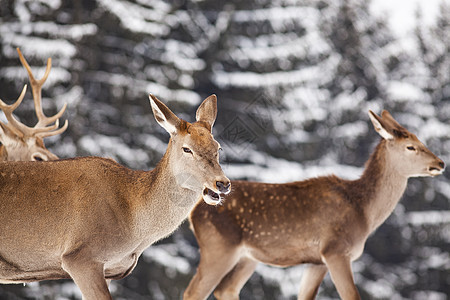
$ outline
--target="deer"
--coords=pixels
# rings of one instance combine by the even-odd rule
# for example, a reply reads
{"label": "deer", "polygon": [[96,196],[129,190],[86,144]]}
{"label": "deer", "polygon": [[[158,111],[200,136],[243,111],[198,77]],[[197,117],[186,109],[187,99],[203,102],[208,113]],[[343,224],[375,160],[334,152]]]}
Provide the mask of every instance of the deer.
{"label": "deer", "polygon": [[123,278],[132,272],[142,252],[154,242],[171,234],[187,217],[190,211],[200,198],[212,205],[219,203],[224,195],[230,192],[230,181],[224,174],[219,162],[219,144],[212,135],[212,129],[217,113],[217,98],[213,94],[203,101],[196,111],[196,121],[191,123],[179,118],[162,102],[150,94],[150,103],[155,119],[170,135],[167,150],[158,164],[152,171],[131,170],[110,159],[98,157],[83,157],[41,162],[3,162],[0,167],[0,283],[25,283],[34,281],[71,278],[81,291],[84,300],[97,300],[112,299],[108,287],[109,281]]}
{"label": "deer", "polygon": [[58,135],[64,132],[68,126],[68,121],[66,120],[63,126],[59,129],[59,119],[66,110],[67,102],[55,116],[48,117],[43,113],[42,105],[41,90],[50,73],[51,67],[51,58],[48,58],[45,72],[42,78],[38,80],[34,77],[31,68],[18,47],[17,49],[20,60],[23,66],[27,71],[31,85],[36,114],[38,121],[34,127],[30,127],[22,123],[14,117],[13,112],[21,103],[26,93],[27,85],[25,85],[18,99],[12,104],[8,105],[0,99],[0,108],[4,113],[8,123],[0,122],[0,161],[45,161],[58,159],[58,157],[46,148],[43,139],[47,137]]}
{"label": "deer", "polygon": [[315,299],[321,282],[328,271],[340,297],[346,300],[361,299],[354,281],[351,263],[362,255],[366,240],[390,215],[404,193],[409,177],[436,176],[444,172],[445,163],[430,151],[416,136],[398,123],[385,109],[380,116],[369,110],[369,117],[381,139],[368,160],[360,178],[356,180],[346,180],[333,175],[282,184],[275,184],[241,181],[232,181],[233,192],[224,197],[223,205],[207,206],[199,201],[188,217],[199,247],[200,260],[197,270],[184,293],[184,300],[205,299],[213,290],[216,299],[239,299],[240,291],[255,269],[259,262],[280,267],[308,264],[301,280],[298,299]]}

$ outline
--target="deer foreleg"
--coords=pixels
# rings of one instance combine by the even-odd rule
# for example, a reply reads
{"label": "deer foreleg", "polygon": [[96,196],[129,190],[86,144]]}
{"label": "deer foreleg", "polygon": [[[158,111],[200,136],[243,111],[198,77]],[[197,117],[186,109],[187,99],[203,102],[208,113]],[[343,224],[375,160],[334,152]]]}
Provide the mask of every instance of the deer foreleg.
{"label": "deer foreleg", "polygon": [[320,285],[323,279],[327,272],[327,267],[324,265],[309,265],[305,270],[302,276],[299,293],[298,296],[298,300],[311,300],[315,298],[317,294]]}
{"label": "deer foreleg", "polygon": [[223,278],[218,286],[215,290],[214,295],[218,300],[225,299],[229,300],[234,299],[238,300],[240,291],[250,277],[253,273],[258,263],[258,262],[245,257],[240,259],[240,260],[232,270]]}
{"label": "deer foreleg", "polygon": [[335,254],[331,255],[327,255],[323,257],[328,268],[330,272],[331,278],[342,300],[359,300],[361,299],[358,291],[355,285],[353,276],[351,268],[351,262],[350,258],[344,255],[338,255]]}
{"label": "deer foreleg", "polygon": [[220,249],[211,249],[212,251],[205,251],[206,247],[202,249],[201,254],[200,262],[196,273],[189,284],[184,294],[183,299],[186,300],[197,300],[206,299],[213,290],[225,275],[235,266],[239,259],[239,256],[236,249],[225,249],[222,251],[215,251]]}
{"label": "deer foreleg", "polygon": [[63,256],[62,261],[62,267],[71,277],[81,291],[84,300],[113,300],[109,292],[107,283],[104,276],[104,269],[102,264],[83,259],[84,255],[79,252],[77,253]]}

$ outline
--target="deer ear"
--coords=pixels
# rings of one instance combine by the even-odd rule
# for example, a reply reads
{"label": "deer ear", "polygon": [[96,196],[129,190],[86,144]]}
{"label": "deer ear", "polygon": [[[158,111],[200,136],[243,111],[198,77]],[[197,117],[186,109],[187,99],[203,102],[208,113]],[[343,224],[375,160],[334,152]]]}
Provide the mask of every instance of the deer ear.
{"label": "deer ear", "polygon": [[198,121],[205,122],[209,125],[209,130],[211,131],[217,115],[217,99],[216,95],[213,94],[206,98],[198,108],[196,114],[196,120]]}
{"label": "deer ear", "polygon": [[387,140],[394,139],[394,136],[387,130],[389,130],[386,125],[385,122],[383,122],[382,118],[377,115],[371,111],[369,109],[369,116],[373,125],[375,129],[381,137]]}
{"label": "deer ear", "polygon": [[181,122],[179,118],[163,103],[154,96],[155,95],[150,94],[149,97],[152,110],[155,118],[158,123],[171,135],[176,134],[179,128]]}

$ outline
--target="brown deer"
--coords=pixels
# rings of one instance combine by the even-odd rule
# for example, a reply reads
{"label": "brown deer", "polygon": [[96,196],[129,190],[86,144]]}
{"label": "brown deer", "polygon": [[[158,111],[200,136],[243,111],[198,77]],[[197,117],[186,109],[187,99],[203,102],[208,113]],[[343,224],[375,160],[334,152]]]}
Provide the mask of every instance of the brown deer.
{"label": "brown deer", "polygon": [[298,299],[314,299],[321,282],[328,270],[342,300],[361,299],[352,276],[351,263],[362,254],[365,242],[371,233],[390,215],[404,192],[409,177],[440,175],[446,165],[421,143],[416,136],[397,123],[386,110],[381,117],[370,111],[369,116],[377,132],[381,135],[382,139],[368,161],[364,172],[360,179],[352,181],[330,176],[283,184],[273,184],[239,181],[232,181],[233,192],[225,198],[225,204],[211,208],[199,202],[190,214],[190,221],[199,245],[201,257],[197,271],[184,294],[184,299],[204,299],[215,289],[214,295],[219,299],[239,299],[239,292],[254,271],[258,262],[283,267],[306,263],[310,264],[302,277]]}
{"label": "brown deer", "polygon": [[29,127],[16,119],[13,115],[14,110],[20,105],[25,95],[27,85],[25,85],[20,96],[14,104],[7,105],[0,98],[0,108],[4,113],[9,123],[0,122],[0,161],[40,161],[55,160],[59,158],[45,147],[43,138],[60,134],[66,130],[69,122],[66,120],[63,126],[59,128],[59,120],[66,108],[66,103],[58,113],[51,117],[47,117],[43,112],[42,106],[41,91],[42,87],[50,73],[51,67],[51,58],[48,58],[46,70],[44,75],[41,80],[36,80],[32,73],[31,68],[22,54],[19,48],[17,48],[20,60],[22,64],[28,73],[31,85],[36,114],[38,118],[38,123],[33,127]]}
{"label": "brown deer", "polygon": [[112,299],[108,289],[107,280],[124,278],[133,270],[141,253],[154,242],[172,233],[188,215],[190,211],[201,197],[209,204],[218,204],[222,194],[230,192],[230,182],[219,165],[219,145],[214,139],[211,132],[217,111],[217,102],[215,94],[205,99],[196,112],[196,122],[190,123],[179,118],[164,104],[151,94],[150,101],[156,121],[171,134],[168,147],[162,159],[152,171],[134,171],[120,165],[112,160],[96,157],[89,157],[43,162],[5,162],[0,165],[0,272],[0,283],[20,283],[51,279],[72,278],[80,289],[85,300]]}

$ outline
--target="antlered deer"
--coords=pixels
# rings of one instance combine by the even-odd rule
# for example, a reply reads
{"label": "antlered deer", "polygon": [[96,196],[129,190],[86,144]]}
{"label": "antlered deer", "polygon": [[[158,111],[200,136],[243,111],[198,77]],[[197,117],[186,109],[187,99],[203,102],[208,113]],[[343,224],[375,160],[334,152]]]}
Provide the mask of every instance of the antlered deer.
{"label": "antlered deer", "polygon": [[106,280],[123,278],[133,270],[141,253],[154,242],[170,234],[178,227],[201,197],[209,204],[217,204],[220,200],[220,194],[230,192],[230,182],[221,169],[218,159],[219,144],[215,141],[211,133],[217,110],[217,97],[213,95],[203,101],[196,113],[196,122],[190,123],[179,118],[165,105],[152,95],[149,99],[156,121],[171,134],[168,147],[162,159],[152,171],[133,171],[109,159],[90,157],[43,162],[3,162],[0,166],[0,283],[19,283],[51,279],[72,278],[81,290],[84,299],[92,300],[111,299]]}
{"label": "antlered deer", "polygon": [[[58,159],[57,156],[46,149],[43,139],[46,137],[57,135],[63,132],[67,129],[68,123],[67,119],[63,126],[59,128],[59,119],[66,109],[66,105],[55,115],[47,118],[43,112],[41,100],[41,90],[51,70],[51,58],[48,58],[46,70],[44,75],[40,80],[36,80],[32,73],[31,68],[22,54],[19,48],[17,48],[20,60],[23,66],[27,70],[31,84],[36,114],[38,118],[38,123],[33,127],[29,127],[19,121],[13,116],[13,112],[21,103],[25,95],[26,89],[26,84],[24,87],[21,94],[15,103],[10,105],[5,104],[0,98],[0,108],[4,113],[9,123],[0,122],[0,161],[45,161]],[[54,125],[48,125],[54,123]]]}
{"label": "antlered deer", "polygon": [[310,263],[302,278],[298,299],[313,299],[323,278],[328,270],[341,298],[347,300],[360,298],[353,279],[351,263],[361,255],[367,238],[392,212],[404,192],[409,177],[420,176],[434,176],[442,173],[445,166],[443,161],[437,157],[420,142],[417,137],[398,124],[386,110],[381,117],[370,111],[369,116],[377,132],[381,135],[382,139],[368,161],[364,172],[360,179],[351,181],[332,176],[322,177],[284,184],[273,184],[239,181],[233,181],[233,191],[222,206],[210,207],[198,203],[190,215],[191,224],[200,248],[200,264],[184,295],[184,299],[204,299],[216,288],[214,294],[219,299],[238,299],[240,290],[253,272],[258,262],[284,267],[306,263]]}

